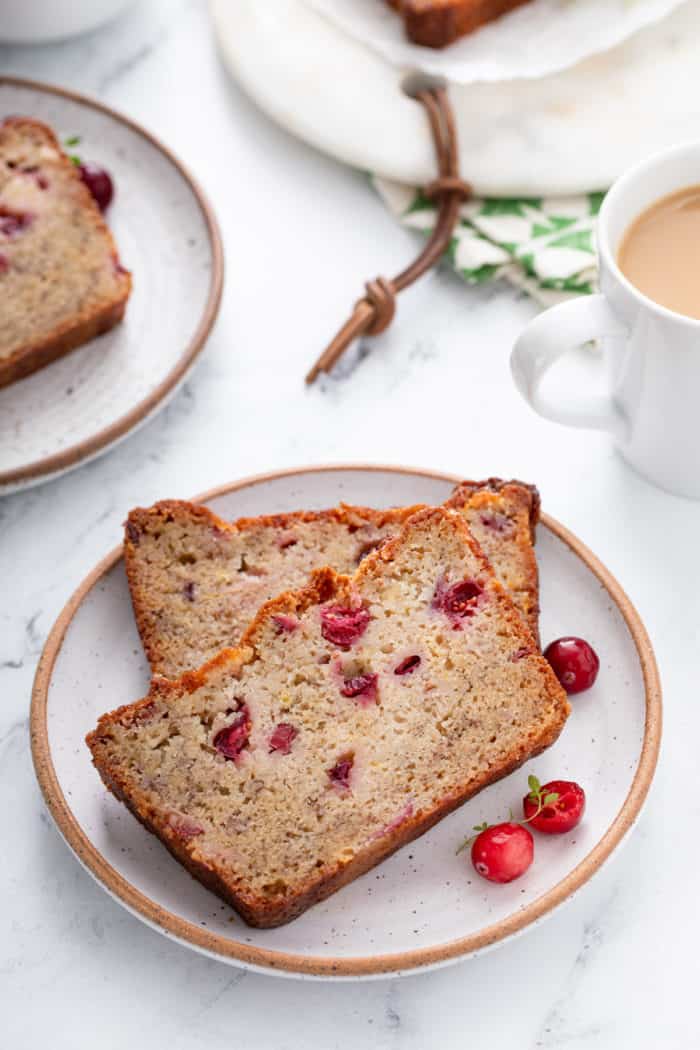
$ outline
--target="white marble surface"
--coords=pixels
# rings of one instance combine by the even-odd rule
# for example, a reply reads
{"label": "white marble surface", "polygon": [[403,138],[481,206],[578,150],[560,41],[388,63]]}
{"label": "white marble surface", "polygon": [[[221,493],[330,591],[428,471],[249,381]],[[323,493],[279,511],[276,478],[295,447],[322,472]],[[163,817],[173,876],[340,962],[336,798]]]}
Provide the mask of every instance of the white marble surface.
{"label": "white marble surface", "polygon": [[[395,270],[413,251],[412,235],[394,226],[362,176],[343,169],[292,140],[258,115],[219,69],[203,3],[180,0],[142,2],[118,24],[81,41],[39,49],[0,48],[0,70],[90,91],[154,128],[187,161],[211,195],[224,229],[228,269],[222,313],[208,349],[185,388],[163,414],[109,455],[61,480],[0,501],[0,790],[3,801],[3,862],[0,866],[0,1000],[3,1046],[25,1050],[110,1050],[127,1046],[262,1050],[423,1050],[426,1046],[614,1050],[689,1050],[700,1045],[700,1022],[695,1003],[698,918],[695,887],[700,844],[695,841],[698,710],[696,655],[700,632],[697,541],[700,506],[663,494],[634,475],[613,453],[605,437],[554,427],[531,414],[511,385],[506,361],[513,338],[535,308],[506,289],[467,290],[447,273],[434,275],[403,297],[396,325],[336,377],[306,391],[303,371],[370,275]],[[625,849],[567,908],[533,932],[492,953],[439,972],[395,981],[333,986],[260,977],[217,964],[164,940],[114,904],[76,864],[44,812],[31,767],[27,723],[31,679],[45,635],[71,591],[102,554],[117,542],[127,508],[165,496],[185,496],[233,477],[292,465],[330,460],[402,462],[472,475],[518,475],[538,481],[547,510],[573,528],[616,573],[644,617],[657,649],[666,691],[665,741],[657,781],[640,824]]]}

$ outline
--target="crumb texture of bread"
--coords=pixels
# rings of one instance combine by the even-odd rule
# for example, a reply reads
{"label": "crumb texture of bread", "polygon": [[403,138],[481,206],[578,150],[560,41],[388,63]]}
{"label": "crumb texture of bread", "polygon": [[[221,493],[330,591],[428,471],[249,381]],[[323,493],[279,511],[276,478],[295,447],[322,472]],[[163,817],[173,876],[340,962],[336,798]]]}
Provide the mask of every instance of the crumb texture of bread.
{"label": "crumb texture of bread", "polygon": [[229,901],[252,926],[274,926],[292,919],[424,831],[466,799],[554,742],[569,713],[567,698],[458,512],[439,508],[419,511],[388,541],[364,559],[352,578],[321,568],[304,590],[279,596],[261,609],[236,649],[225,650],[211,662],[173,682],[156,677],[147,698],[102,717],[87,740],[96,766],[108,786],[199,880]]}
{"label": "crumb texture of bread", "polygon": [[0,299],[3,305],[0,329],[0,386],[4,386],[31,373],[117,324],[122,319],[131,288],[131,276],[121,265],[112,236],[98,208],[70,158],[64,153],[51,129],[34,119],[10,116],[0,123]]}
{"label": "crumb texture of bread", "polygon": [[432,48],[442,48],[531,0],[388,0],[391,6],[403,15],[407,36],[415,43]]}
{"label": "crumb texture of bread", "polygon": [[[204,507],[177,501],[164,501],[151,508],[132,510],[125,527],[125,562],[139,632],[153,672],[172,678],[213,658],[222,649],[236,644],[262,603],[287,590],[302,587],[313,569],[327,564],[344,575],[353,573],[363,558],[402,525],[417,507],[382,510],[348,506],[317,512],[303,512],[225,522]],[[538,630],[538,590],[537,567],[532,545],[539,504],[531,486],[492,479],[486,482],[463,482],[454,492],[448,504],[462,514],[491,562],[498,578],[508,588],[536,638]]]}

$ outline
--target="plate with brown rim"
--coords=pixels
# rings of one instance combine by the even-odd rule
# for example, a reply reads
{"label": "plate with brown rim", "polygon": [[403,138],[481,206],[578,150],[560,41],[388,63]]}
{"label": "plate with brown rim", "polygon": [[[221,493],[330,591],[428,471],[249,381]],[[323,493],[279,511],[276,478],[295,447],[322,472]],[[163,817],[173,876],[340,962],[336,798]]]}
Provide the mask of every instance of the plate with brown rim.
{"label": "plate with brown rim", "polygon": [[[661,693],[652,647],[637,612],[611,574],[572,533],[544,514],[536,536],[540,570],[543,641],[569,633],[587,637],[601,658],[601,672],[592,690],[573,698],[573,712],[557,744],[522,769],[482,792],[373,870],[286,926],[265,930],[250,929],[233,911],[188,875],[157,841],[104,789],[83,740],[101,714],[146,693],[149,673],[135,628],[120,548],[109,553],[81,584],[53,626],[37,669],[31,711],[32,749],[38,780],[50,811],[62,835],[81,863],[114,898],[157,931],[222,961],[270,973],[338,979],[404,974],[447,964],[500,944],[549,916],[584,885],[619,846],[635,822],[653,778],[661,735]],[[331,506],[341,501],[378,506],[443,502],[457,478],[397,467],[334,466],[294,470],[238,481],[200,497],[225,518]],[[475,823],[500,820],[520,803],[530,771],[543,781],[556,778],[576,779],[588,792],[585,820],[568,836],[538,837],[535,862],[524,877],[506,886],[486,883],[473,873],[466,854],[456,855],[456,847]]]}
{"label": "plate with brown rim", "polygon": [[0,76],[0,119],[9,114],[27,115],[50,124],[61,141],[80,139],[70,150],[104,167],[112,174],[116,195],[106,214],[124,264],[133,274],[133,289],[123,323],[30,376],[0,390],[0,494],[46,481],[105,452],[164,406],[186,376],[203,347],[218,311],[223,279],[223,255],[217,222],[204,194],[179,160],[153,135],[128,118],[91,99],[59,88]]}

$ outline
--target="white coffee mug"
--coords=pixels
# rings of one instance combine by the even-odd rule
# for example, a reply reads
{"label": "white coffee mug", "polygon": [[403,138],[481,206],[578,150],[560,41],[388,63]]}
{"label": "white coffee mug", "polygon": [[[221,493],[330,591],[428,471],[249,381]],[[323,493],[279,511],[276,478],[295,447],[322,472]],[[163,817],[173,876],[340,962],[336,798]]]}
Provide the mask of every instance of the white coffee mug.
{"label": "white coffee mug", "polygon": [[[654,155],[620,177],[606,196],[599,215],[597,238],[601,293],[568,301],[549,309],[529,323],[514,345],[510,364],[518,389],[535,411],[549,420],[573,426],[609,430],[623,457],[647,479],[674,493],[700,500],[700,321],[682,316],[650,300],[630,283],[620,270],[616,261],[620,243],[631,222],[647,207],[668,194],[688,186],[700,184],[700,143],[691,143]],[[607,397],[575,392],[565,404],[545,394],[540,387],[545,373],[567,350],[593,339],[602,343],[610,393]]]}

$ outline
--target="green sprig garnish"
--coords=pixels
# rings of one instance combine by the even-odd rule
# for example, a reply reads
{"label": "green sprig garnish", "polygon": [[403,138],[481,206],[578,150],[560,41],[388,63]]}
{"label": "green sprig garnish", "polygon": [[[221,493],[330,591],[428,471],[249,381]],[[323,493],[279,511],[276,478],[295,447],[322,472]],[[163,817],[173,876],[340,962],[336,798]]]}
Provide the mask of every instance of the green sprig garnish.
{"label": "green sprig garnish", "polygon": [[536,818],[547,806],[555,804],[559,798],[559,794],[555,792],[549,792],[544,794],[539,779],[531,773],[528,777],[528,784],[530,791],[528,797],[530,801],[538,807],[535,813],[528,819],[521,821],[524,825]]}
{"label": "green sprig garnish", "polygon": [[478,834],[488,829],[489,825],[486,821],[481,824],[473,826],[473,830],[474,834],[465,839],[456,851],[456,855],[457,855],[474,841]]}
{"label": "green sprig garnish", "polygon": [[[558,801],[560,795],[556,792],[550,792],[544,793],[540,781],[534,774],[529,774],[528,780],[529,793],[527,798],[538,807],[531,817],[520,820],[514,821],[512,809],[509,811],[510,821],[518,824],[525,825],[529,823],[541,814],[542,810]],[[473,827],[473,834],[464,840],[456,851],[456,856],[472,844],[476,837],[491,826],[487,821]]]}
{"label": "green sprig garnish", "polygon": [[[67,147],[74,147],[80,144],[82,140],[80,135],[74,135],[64,140],[64,145]],[[82,160],[80,156],[74,153],[68,153],[68,157],[75,166],[79,166],[82,164]]]}

